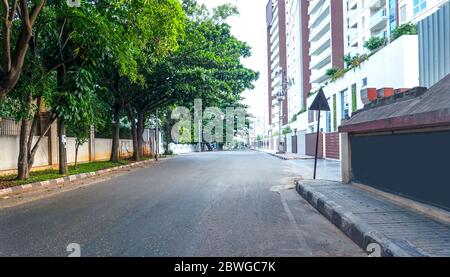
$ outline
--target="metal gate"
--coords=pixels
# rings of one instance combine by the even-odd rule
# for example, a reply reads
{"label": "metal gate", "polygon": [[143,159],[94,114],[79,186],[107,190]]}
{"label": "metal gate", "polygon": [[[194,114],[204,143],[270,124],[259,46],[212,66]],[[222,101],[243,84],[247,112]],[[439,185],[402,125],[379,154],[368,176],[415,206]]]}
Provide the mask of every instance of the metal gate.
{"label": "metal gate", "polygon": [[375,188],[396,194],[439,207],[450,211],[450,176],[448,160],[450,156],[450,130],[440,132],[430,132],[387,135],[355,136],[350,136],[353,181],[371,186]]}
{"label": "metal gate", "polygon": [[[305,136],[306,142],[306,155],[309,156],[315,156],[316,144],[317,134],[315,133],[309,133],[311,134],[306,134],[306,138]],[[320,133],[319,138],[318,158],[322,159],[323,157],[323,135],[324,134]]]}
{"label": "metal gate", "polygon": [[294,154],[298,153],[297,144],[297,136],[295,135],[293,136],[291,136],[291,137],[292,153],[296,153]]}

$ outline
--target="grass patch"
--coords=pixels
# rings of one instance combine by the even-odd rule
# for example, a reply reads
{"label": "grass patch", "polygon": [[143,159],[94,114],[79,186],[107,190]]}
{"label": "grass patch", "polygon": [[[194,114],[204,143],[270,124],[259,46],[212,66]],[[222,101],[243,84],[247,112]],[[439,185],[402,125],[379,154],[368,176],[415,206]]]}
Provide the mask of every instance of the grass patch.
{"label": "grass patch", "polygon": [[[58,170],[51,169],[47,170],[37,171],[30,173],[30,178],[27,180],[16,180],[17,175],[12,175],[0,176],[0,189],[1,189],[38,182],[56,179],[61,177],[65,177],[65,175],[59,175]],[[99,162],[95,162],[79,164],[77,168],[73,166],[69,166],[69,172],[67,176],[80,174],[98,171],[104,169],[125,165],[132,163],[132,160],[124,160],[117,163],[114,163],[109,161]],[[149,158],[145,158],[144,160]]]}

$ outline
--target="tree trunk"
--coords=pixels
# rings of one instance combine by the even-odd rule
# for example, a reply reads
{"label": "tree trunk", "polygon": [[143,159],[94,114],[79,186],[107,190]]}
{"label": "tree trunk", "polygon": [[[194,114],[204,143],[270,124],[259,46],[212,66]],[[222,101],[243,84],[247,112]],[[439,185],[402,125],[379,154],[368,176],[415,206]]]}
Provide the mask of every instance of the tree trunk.
{"label": "tree trunk", "polygon": [[140,159],[140,153],[138,143],[138,135],[136,123],[136,120],[134,112],[131,106],[128,106],[128,116],[131,126],[131,131],[133,146],[133,160],[135,161],[139,161]]}
{"label": "tree trunk", "polygon": [[145,112],[142,112],[142,111],[138,113],[137,130],[137,145],[139,152],[139,156],[142,157],[144,156],[144,141],[143,137],[145,126]]}
{"label": "tree trunk", "polygon": [[158,113],[158,109],[156,109],[155,116],[155,160],[158,161],[159,159],[159,136],[159,122]]}
{"label": "tree trunk", "polygon": [[75,159],[74,168],[77,169],[78,154],[79,146],[80,146],[78,142],[76,142],[75,153]]}
{"label": "tree trunk", "polygon": [[164,128],[164,134],[163,145],[165,153],[168,154],[170,150],[169,147],[169,145],[171,141],[171,130],[173,121],[171,118],[171,113],[169,112],[167,112],[166,116],[166,120]]}
{"label": "tree trunk", "polygon": [[16,177],[20,180],[27,180],[29,177],[30,169],[28,161],[29,161],[29,152],[28,145],[29,145],[28,141],[30,134],[31,121],[27,119],[23,119],[21,124],[20,139],[19,149],[18,166],[18,177]]}
{"label": "tree trunk", "polygon": [[67,156],[66,139],[65,124],[63,119],[59,119],[58,122],[58,131],[59,151],[59,174],[64,175],[68,175]]}
{"label": "tree trunk", "polygon": [[113,132],[112,141],[111,162],[117,163],[120,159],[119,147],[120,141],[120,114],[121,110],[119,106],[116,106],[114,110],[114,115]]}

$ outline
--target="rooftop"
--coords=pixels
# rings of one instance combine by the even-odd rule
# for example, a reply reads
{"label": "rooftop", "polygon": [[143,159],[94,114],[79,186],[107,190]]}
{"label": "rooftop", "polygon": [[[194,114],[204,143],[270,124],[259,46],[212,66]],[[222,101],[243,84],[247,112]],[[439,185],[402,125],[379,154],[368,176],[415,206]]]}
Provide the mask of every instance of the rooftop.
{"label": "rooftop", "polygon": [[427,90],[424,88],[417,87],[403,94],[398,94],[388,98],[378,100],[368,105],[364,108],[354,113],[350,119],[344,120],[339,128],[339,132],[344,132],[353,133],[357,132],[362,133],[401,130],[423,128],[450,125],[450,73],[439,82]]}

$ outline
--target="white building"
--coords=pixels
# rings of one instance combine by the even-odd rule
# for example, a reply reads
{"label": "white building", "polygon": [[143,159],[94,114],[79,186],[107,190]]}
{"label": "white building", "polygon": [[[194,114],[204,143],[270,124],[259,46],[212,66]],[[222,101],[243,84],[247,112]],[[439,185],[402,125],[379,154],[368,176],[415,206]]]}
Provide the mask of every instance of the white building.
{"label": "white building", "polygon": [[303,92],[301,78],[302,78],[301,39],[301,9],[300,0],[286,0],[286,37],[287,59],[287,79],[290,84],[288,87],[288,114],[292,115],[298,112],[302,109],[303,97]]}
{"label": "white building", "polygon": [[449,0],[345,0],[344,11],[344,28],[345,54],[349,54],[353,56],[357,54],[366,53],[368,50],[364,48],[364,43],[372,37],[377,37],[386,38],[390,37],[393,30],[403,24],[410,22],[416,23],[436,11],[440,6]]}
{"label": "white building", "polygon": [[268,15],[268,35],[269,43],[268,47],[269,59],[269,77],[270,81],[269,94],[270,104],[269,102],[270,116],[269,120],[270,124],[270,129],[273,133],[279,129],[280,115],[280,110],[283,107],[275,100],[275,96],[281,89],[283,73],[283,69],[281,63],[281,55],[285,55],[285,50],[281,49],[283,43],[281,43],[285,38],[280,37],[280,2],[285,0],[274,0],[269,2],[268,6],[270,17]]}

